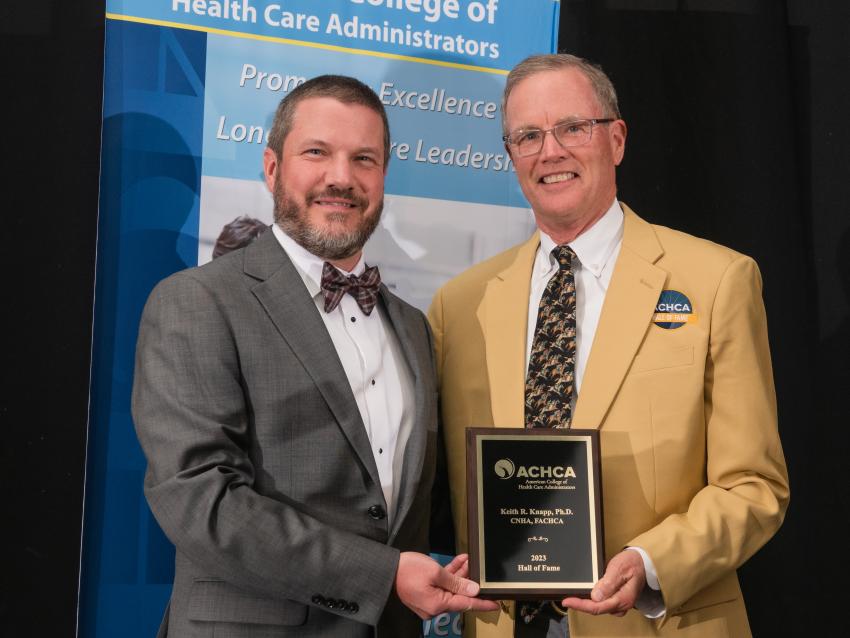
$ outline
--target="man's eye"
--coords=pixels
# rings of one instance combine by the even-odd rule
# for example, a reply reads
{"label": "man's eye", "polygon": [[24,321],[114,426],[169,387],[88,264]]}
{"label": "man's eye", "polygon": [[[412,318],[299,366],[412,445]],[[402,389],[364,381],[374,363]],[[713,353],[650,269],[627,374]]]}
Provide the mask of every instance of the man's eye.
{"label": "man's eye", "polygon": [[559,127],[562,133],[568,135],[580,135],[586,133],[586,123],[582,122],[572,122],[563,124]]}
{"label": "man's eye", "polygon": [[524,131],[517,134],[517,143],[532,142],[537,140],[540,136],[540,131],[536,130],[530,130],[528,131]]}
{"label": "man's eye", "polygon": [[306,154],[311,155],[322,155],[323,153],[322,149],[316,148],[310,148],[305,151]]}

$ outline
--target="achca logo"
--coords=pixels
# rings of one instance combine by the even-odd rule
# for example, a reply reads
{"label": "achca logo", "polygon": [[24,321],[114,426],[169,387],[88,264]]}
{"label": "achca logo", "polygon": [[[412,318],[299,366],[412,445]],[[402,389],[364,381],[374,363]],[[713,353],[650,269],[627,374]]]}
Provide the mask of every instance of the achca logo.
{"label": "achca logo", "polygon": [[495,462],[494,469],[495,473],[502,479],[509,479],[515,474],[515,465],[511,459],[502,459]]}
{"label": "achca logo", "polygon": [[697,323],[697,316],[693,310],[693,306],[687,296],[681,292],[674,290],[663,290],[656,305],[653,321],[659,328],[670,329],[676,329],[688,323]]}
{"label": "achca logo", "polygon": [[517,478],[546,479],[554,478],[559,479],[576,478],[576,474],[572,466],[528,466],[522,465],[517,468],[512,460],[508,459],[501,459],[495,463],[494,470],[498,477],[502,479],[508,479],[512,477],[516,474]]}

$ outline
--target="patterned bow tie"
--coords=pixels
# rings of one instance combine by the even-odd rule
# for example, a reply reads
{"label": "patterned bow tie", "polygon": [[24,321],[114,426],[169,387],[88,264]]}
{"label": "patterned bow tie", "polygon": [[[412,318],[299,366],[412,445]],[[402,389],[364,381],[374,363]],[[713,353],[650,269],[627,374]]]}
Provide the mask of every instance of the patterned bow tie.
{"label": "patterned bow tie", "polygon": [[334,310],[339,304],[344,294],[348,293],[352,295],[365,315],[370,315],[377,302],[379,289],[381,281],[377,266],[367,267],[363,274],[359,276],[351,275],[345,276],[338,269],[328,262],[324,262],[321,285],[324,301],[324,309],[326,313]]}

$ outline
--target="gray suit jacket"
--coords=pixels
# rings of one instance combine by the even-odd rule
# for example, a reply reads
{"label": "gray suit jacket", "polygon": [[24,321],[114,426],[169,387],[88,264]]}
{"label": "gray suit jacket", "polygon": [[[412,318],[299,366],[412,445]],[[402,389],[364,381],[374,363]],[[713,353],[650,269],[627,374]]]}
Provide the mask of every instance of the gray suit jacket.
{"label": "gray suit jacket", "polygon": [[398,601],[392,589],[400,550],[426,551],[430,495],[438,446],[433,353],[423,314],[382,288],[381,301],[415,377],[415,422],[404,456],[399,499],[393,525],[389,526],[373,454],[344,370],[317,309],[287,255],[270,232],[242,250],[167,278],[154,289],[143,312],[137,351],[133,412],[137,433],[148,460],[144,490],[155,517],[176,548],[175,583],[161,635],[184,637],[373,636],[417,636],[422,623]]}

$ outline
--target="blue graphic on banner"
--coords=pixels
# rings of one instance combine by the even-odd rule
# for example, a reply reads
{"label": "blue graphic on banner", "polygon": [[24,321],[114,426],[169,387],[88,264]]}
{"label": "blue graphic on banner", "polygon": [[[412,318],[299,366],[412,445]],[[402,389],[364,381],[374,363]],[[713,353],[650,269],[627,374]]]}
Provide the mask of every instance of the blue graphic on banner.
{"label": "blue graphic on banner", "polygon": [[[460,637],[462,634],[462,614],[455,612],[444,612],[433,617],[423,622],[423,628],[425,637]],[[452,557],[440,554],[432,554],[432,557],[436,559],[441,565],[446,566],[452,559]]]}
{"label": "blue graphic on banner", "polygon": [[145,461],[134,433],[130,405],[137,329],[145,299],[157,280],[196,263],[199,205],[206,42],[204,33],[109,21],[106,32],[106,59],[95,321],[83,556],[80,601],[80,636],[154,636],[171,590],[174,551],[152,517],[143,498],[142,485]]}
{"label": "blue graphic on banner", "polygon": [[204,143],[204,175],[248,179],[261,179],[262,154],[276,104],[292,88],[307,78],[341,68],[373,87],[387,108],[394,143],[386,188],[388,193],[511,206],[525,206],[525,200],[512,173],[513,167],[501,140],[500,97],[505,77],[466,70],[450,70],[410,62],[351,55],[334,51],[315,50],[305,57],[303,47],[282,45],[211,35],[208,42],[208,68],[217,70],[208,74]]}
{"label": "blue graphic on banner", "polygon": [[532,52],[547,52],[556,49],[558,2],[551,0],[405,0],[354,0],[327,2],[311,0],[292,0],[273,2],[264,0],[107,0],[107,12],[112,16],[128,16],[261,36],[422,58],[507,71]]}
{"label": "blue graphic on banner", "polygon": [[[389,287],[423,309],[438,285],[470,265],[526,238],[530,230],[527,207],[501,142],[499,104],[507,70],[527,54],[554,51],[559,9],[557,0],[288,0],[276,3],[259,0],[108,0],[95,326],[78,636],[153,637],[172,590],[174,549],[151,515],[141,492],[145,463],[129,413],[139,315],[151,288],[164,277],[210,258],[211,248],[223,225],[242,213],[271,222],[271,200],[261,178],[262,154],[276,104],[296,85],[321,73],[355,75],[373,88],[388,108],[393,146],[386,183],[387,207],[367,250]],[[425,623],[429,636],[458,636],[458,614],[443,614]]]}

